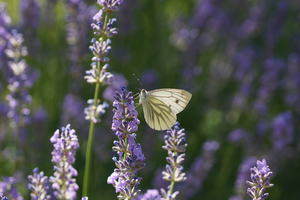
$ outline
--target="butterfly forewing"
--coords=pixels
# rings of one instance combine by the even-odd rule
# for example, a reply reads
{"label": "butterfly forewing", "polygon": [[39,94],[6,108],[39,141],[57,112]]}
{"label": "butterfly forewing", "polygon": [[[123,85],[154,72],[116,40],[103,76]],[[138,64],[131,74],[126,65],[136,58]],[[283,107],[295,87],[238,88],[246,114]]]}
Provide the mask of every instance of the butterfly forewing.
{"label": "butterfly forewing", "polygon": [[150,95],[147,95],[146,100],[142,102],[144,114],[145,119],[147,123],[152,129],[159,130],[165,130],[171,127],[175,124],[176,120],[176,115],[165,103],[154,97]]}
{"label": "butterfly forewing", "polygon": [[158,90],[153,90],[148,92],[147,95],[148,97],[151,96],[158,99],[168,106],[175,114],[177,114],[183,110],[186,106],[190,100],[192,95],[188,92],[184,90],[178,89],[156,89]]}

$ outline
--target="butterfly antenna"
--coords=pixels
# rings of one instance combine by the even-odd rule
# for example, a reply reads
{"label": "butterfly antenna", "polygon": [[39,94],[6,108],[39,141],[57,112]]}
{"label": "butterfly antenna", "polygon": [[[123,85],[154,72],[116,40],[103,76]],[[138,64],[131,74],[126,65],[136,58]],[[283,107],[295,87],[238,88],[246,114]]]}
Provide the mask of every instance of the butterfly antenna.
{"label": "butterfly antenna", "polygon": [[133,75],[138,81],[143,88],[142,82],[141,84],[140,78],[139,80],[135,75],[134,73]]}

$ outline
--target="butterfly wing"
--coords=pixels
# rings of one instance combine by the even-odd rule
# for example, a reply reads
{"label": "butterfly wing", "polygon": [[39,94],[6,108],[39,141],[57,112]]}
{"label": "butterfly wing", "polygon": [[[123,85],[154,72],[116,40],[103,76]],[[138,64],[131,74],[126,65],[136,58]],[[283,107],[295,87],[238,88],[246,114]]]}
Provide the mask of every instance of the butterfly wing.
{"label": "butterfly wing", "polygon": [[180,113],[186,106],[190,100],[192,96],[192,94],[184,90],[180,89],[171,89],[165,88],[163,89],[158,89],[150,91],[147,94],[148,97],[154,97],[154,98],[159,100],[169,107],[172,111],[176,114]]}
{"label": "butterfly wing", "polygon": [[176,123],[176,114],[163,102],[155,97],[151,95],[147,95],[146,100],[141,102],[143,103],[142,104],[144,115],[145,120],[149,126],[153,129],[158,130],[166,130],[171,127]]}

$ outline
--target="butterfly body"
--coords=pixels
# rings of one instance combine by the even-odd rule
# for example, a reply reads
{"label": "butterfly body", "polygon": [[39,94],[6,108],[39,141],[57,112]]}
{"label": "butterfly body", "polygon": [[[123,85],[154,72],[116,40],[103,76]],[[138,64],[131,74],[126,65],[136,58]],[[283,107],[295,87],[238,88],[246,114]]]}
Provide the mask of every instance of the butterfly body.
{"label": "butterfly body", "polygon": [[175,123],[177,119],[176,114],[180,113],[184,109],[188,103],[192,96],[189,92],[179,89],[171,89],[165,88],[167,89],[161,89],[153,90],[148,92],[143,89],[140,94],[140,104],[142,104],[145,119],[147,123],[152,129],[159,130],[165,130],[172,127]]}

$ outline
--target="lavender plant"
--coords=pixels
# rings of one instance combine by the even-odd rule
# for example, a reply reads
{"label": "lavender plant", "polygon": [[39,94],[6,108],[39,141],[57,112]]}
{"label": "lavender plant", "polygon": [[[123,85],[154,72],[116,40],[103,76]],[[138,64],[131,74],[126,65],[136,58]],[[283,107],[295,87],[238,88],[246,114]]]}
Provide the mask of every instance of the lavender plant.
{"label": "lavender plant", "polygon": [[18,191],[16,186],[14,185],[18,182],[17,181],[14,177],[7,177],[7,176],[2,178],[2,181],[0,181],[0,194],[4,195],[3,199],[8,199],[6,198],[17,200],[23,200],[23,198],[19,192]]}
{"label": "lavender plant", "polygon": [[263,200],[267,198],[269,194],[268,193],[264,193],[266,188],[269,188],[274,186],[274,184],[270,183],[270,178],[271,178],[273,174],[274,173],[270,171],[269,167],[266,162],[264,158],[262,161],[257,160],[257,167],[254,167],[250,169],[251,173],[251,181],[246,181],[246,183],[252,188],[248,188],[247,191],[248,195],[254,200]]}
{"label": "lavender plant", "polygon": [[114,145],[112,149],[118,153],[119,159],[117,157],[113,157],[113,161],[114,161],[117,167],[112,174],[108,178],[106,183],[111,184],[115,187],[117,194],[119,192],[118,199],[135,199],[140,192],[140,190],[138,190],[138,186],[143,178],[138,177],[138,171],[145,167],[145,158],[140,144],[136,144],[135,140],[137,135],[135,133],[138,129],[138,125],[140,122],[137,117],[138,114],[134,106],[134,100],[133,102],[132,92],[127,92],[126,88],[124,85],[120,94],[117,90],[114,97],[116,101],[112,102],[115,109],[113,109],[114,114],[113,118],[112,129],[115,133],[119,140],[117,141],[113,141]]}
{"label": "lavender plant", "polygon": [[4,63],[3,62],[3,57],[4,57],[3,53],[5,48],[6,48],[7,40],[6,35],[7,35],[9,31],[7,30],[7,26],[9,26],[11,22],[11,19],[8,14],[6,10],[6,8],[7,4],[5,3],[0,2],[0,55],[1,59],[0,63],[0,67],[3,67]]}
{"label": "lavender plant", "polygon": [[178,188],[180,192],[179,197],[186,199],[193,197],[196,193],[200,191],[203,186],[203,182],[208,178],[208,174],[214,169],[214,166],[216,162],[216,152],[220,147],[220,146],[219,142],[212,140],[208,140],[203,144],[202,151],[201,155],[197,156],[194,160],[189,170],[187,170],[186,174],[187,180],[181,184]]}
{"label": "lavender plant", "polygon": [[[87,196],[88,192],[88,186],[90,173],[91,159],[91,153],[95,123],[99,121],[99,116],[103,113],[103,108],[107,107],[105,103],[101,105],[98,96],[100,85],[108,84],[113,76],[106,70],[110,67],[107,65],[102,66],[102,63],[108,62],[110,58],[106,57],[111,48],[110,44],[111,42],[110,38],[118,33],[118,29],[112,26],[117,19],[108,19],[108,15],[114,11],[118,11],[118,5],[122,4],[122,0],[98,0],[97,3],[102,7],[99,11],[93,18],[95,22],[90,25],[93,29],[95,36],[100,37],[96,40],[94,37],[91,41],[92,45],[88,48],[92,51],[94,56],[91,61],[93,61],[91,70],[86,71],[85,79],[90,83],[95,83],[96,85],[94,95],[94,99],[88,101],[89,107],[85,111],[86,115],[86,119],[90,121],[89,135],[86,153],[86,157],[84,177],[83,188],[83,196]],[[103,15],[105,15],[103,23],[102,21]],[[101,107],[102,109],[96,109]]]}
{"label": "lavender plant", "polygon": [[51,154],[52,154],[52,162],[55,163],[54,170],[54,176],[49,177],[52,184],[52,188],[55,189],[54,196],[58,199],[62,200],[63,199],[76,199],[76,191],[78,190],[78,186],[74,177],[78,174],[76,169],[72,165],[75,161],[76,150],[79,146],[78,140],[74,129],[71,129],[70,125],[65,126],[67,127],[62,127],[61,134],[59,130],[55,131],[54,135],[52,136],[50,140],[53,144],[54,149]]}
{"label": "lavender plant", "polygon": [[168,190],[166,192],[162,187],[161,192],[162,196],[162,200],[171,200],[176,198],[176,197],[179,193],[179,191],[173,191],[175,183],[177,182],[181,182],[186,180],[186,175],[183,171],[183,166],[181,165],[185,158],[185,153],[187,145],[186,143],[185,134],[185,129],[179,129],[179,122],[176,122],[172,131],[172,129],[168,129],[164,138],[165,140],[165,145],[161,148],[168,151],[168,156],[166,159],[168,163],[165,168],[165,171],[162,172],[164,181],[165,180],[170,182],[172,183],[168,186]]}
{"label": "lavender plant", "polygon": [[256,157],[254,157],[244,158],[240,165],[238,170],[238,174],[236,179],[235,182],[235,195],[230,197],[229,199],[232,200],[237,199],[237,200],[241,199],[245,199],[246,195],[245,191],[247,186],[246,183],[247,180],[250,175],[250,171],[249,170],[257,160]]}
{"label": "lavender plant", "polygon": [[22,58],[27,55],[27,48],[21,44],[25,41],[24,40],[23,35],[19,33],[14,28],[11,33],[6,36],[8,40],[7,47],[5,51],[6,56],[10,59],[7,63],[11,71],[7,74],[8,88],[10,92],[6,98],[9,104],[9,111],[7,115],[11,120],[11,127],[16,131],[16,136],[20,137],[20,133],[25,133],[24,128],[25,130],[26,125],[30,123],[30,111],[29,107],[32,101],[32,97],[28,92],[28,90],[32,85],[35,79],[34,74],[30,73],[25,59]]}
{"label": "lavender plant", "polygon": [[[109,73],[108,56],[111,50],[111,37],[118,33],[115,19],[108,18],[121,2],[117,0],[99,0],[98,4],[103,7],[94,17],[93,28],[95,35],[90,48],[94,52],[93,62],[84,77],[87,82],[96,86],[94,98],[87,101],[87,108],[83,109],[82,83],[82,68],[86,53],[84,48],[88,34],[86,26],[92,18],[93,9],[87,7],[92,1],[65,0],[67,38],[56,36],[53,30],[53,37],[46,38],[44,32],[59,27],[65,30],[60,23],[62,3],[56,0],[46,1],[50,7],[41,7],[41,11],[57,10],[57,14],[46,14],[46,19],[38,17],[37,0],[21,0],[21,12],[15,12],[14,19],[18,13],[21,24],[14,22],[13,27],[22,31],[27,41],[33,42],[26,37],[25,27],[36,31],[35,40],[40,42],[41,50],[33,56],[29,55],[26,63],[16,62],[14,58],[3,58],[1,52],[12,47],[10,40],[10,19],[6,13],[4,4],[0,3],[0,67],[4,75],[0,77],[1,99],[8,94],[9,106],[9,118],[14,126],[20,128],[28,135],[42,140],[43,136],[34,134],[42,132],[33,126],[28,129],[22,129],[23,125],[27,126],[30,122],[31,105],[36,106],[44,101],[43,97],[39,97],[48,87],[54,88],[55,94],[50,93],[47,97],[63,101],[63,114],[50,114],[47,123],[52,124],[60,120],[64,124],[75,122],[71,127],[81,127],[88,128],[81,119],[85,116],[90,126],[83,190],[84,195],[88,195],[90,170],[92,141],[109,137],[101,135],[93,138],[95,123],[103,122],[99,132],[106,129],[103,117],[109,105],[99,99],[99,89],[106,85],[111,84],[103,93],[103,99],[110,101],[116,89],[124,100],[124,105],[115,108],[113,128],[118,138],[114,143],[113,150],[119,154],[113,158],[116,168],[107,181],[114,186],[120,198],[152,199],[173,198],[171,194],[178,199],[197,198],[204,196],[209,199],[223,199],[223,192],[216,193],[210,188],[195,197],[196,192],[203,188],[203,181],[209,185],[214,184],[228,195],[232,185],[227,182],[237,175],[234,187],[234,196],[229,199],[240,200],[245,198],[245,182],[249,169],[257,155],[267,155],[277,171],[279,164],[287,171],[300,164],[291,161],[298,159],[297,155],[289,152],[299,152],[299,129],[298,125],[300,108],[299,32],[296,18],[299,8],[299,2],[295,0],[239,1],[228,2],[211,0],[185,1],[176,0],[158,5],[151,1],[140,1],[128,2],[124,12],[130,12],[130,17],[136,16],[136,25],[140,26],[136,31],[128,19],[120,14],[128,29],[123,37],[119,38],[121,46],[123,41],[130,41],[130,45],[124,47],[125,51],[132,48],[133,55],[116,52],[118,58],[123,57],[122,64],[127,69],[117,69],[126,75],[131,73],[145,73],[146,87],[157,88],[158,79],[163,86],[173,81],[181,87],[193,91],[198,101],[185,120],[194,119],[187,127],[191,130],[191,138],[195,143],[191,145],[188,160],[191,167],[185,171],[187,179],[170,192],[172,185],[161,194],[156,190],[148,190],[143,196],[139,197],[141,178],[140,170],[145,164],[145,155],[149,160],[150,171],[157,167],[151,164],[151,158],[158,159],[158,155],[148,156],[155,150],[156,141],[160,138],[149,131],[142,130],[149,135],[143,138],[148,144],[141,151],[141,146],[135,142],[138,123],[132,124],[137,116],[129,114],[128,108],[134,110],[134,106],[125,104],[130,102],[119,88],[128,83],[123,76]],[[70,66],[67,71],[72,79],[66,93],[62,94],[49,84],[45,87],[41,84],[32,88],[21,82],[30,77],[27,64],[33,63],[44,70],[45,79],[53,79],[56,75],[55,69],[46,67],[45,63],[55,63],[61,58],[53,58],[45,42],[50,40],[58,47],[57,52],[69,52]],[[273,184],[268,183],[269,169],[263,159],[252,173],[249,194],[252,199],[264,199],[268,196],[263,189]],[[7,121],[5,117],[8,111],[0,102],[0,147],[1,175],[16,165],[10,163],[15,157],[11,156],[10,144],[5,143]],[[45,193],[46,179],[39,171],[34,171],[31,181],[32,198],[48,198]],[[65,177],[70,181],[66,184],[73,184],[75,172],[63,172],[55,166],[56,194],[60,195],[67,187],[60,185]],[[178,5],[183,5],[179,12],[187,12],[174,23],[175,31],[169,39],[179,49],[178,56],[167,44],[168,20],[180,15],[177,9]],[[164,171],[164,178],[170,180],[177,172],[172,164],[178,160],[174,152],[168,156],[168,167]],[[206,142],[199,156],[199,143],[208,138],[220,139],[222,151],[218,151],[219,160],[216,166],[216,151],[219,147],[217,142]],[[281,194],[277,193],[277,198],[296,199],[297,191],[290,193],[286,190]],[[102,154],[101,166],[109,154],[102,151],[107,149],[105,145],[97,145],[101,146],[96,154]],[[33,145],[29,136],[25,144],[29,151],[36,145],[44,145],[43,141]],[[16,199],[8,192],[2,192],[0,199]],[[25,100],[29,89],[34,98],[34,104]],[[76,182],[68,192],[71,200],[77,188]],[[214,177],[217,170],[220,179],[206,179],[212,170]],[[13,69],[21,72],[25,68],[17,80]],[[47,23],[54,15],[58,23]],[[6,184],[15,191],[16,179],[13,184]],[[48,106],[47,110],[52,110],[58,105],[54,104]],[[6,80],[9,80],[9,91],[5,91]],[[101,196],[108,197],[102,191],[107,189],[101,186]],[[142,179],[149,181],[149,176],[146,172]],[[288,182],[298,181],[296,172],[293,179]],[[10,10],[14,1],[7,1]],[[168,78],[164,79],[162,73],[168,72]],[[6,65],[8,59],[15,65]],[[279,156],[285,159],[284,162],[278,161]],[[129,37],[128,32],[134,33],[134,37]],[[15,119],[26,122],[18,124]],[[47,56],[42,56],[45,47]],[[64,74],[64,70],[59,70],[59,74]],[[0,185],[6,187],[3,180]],[[152,71],[144,71],[146,67]],[[284,182],[279,180],[276,185]],[[178,174],[185,174],[179,170]],[[124,119],[118,118],[123,115]]]}
{"label": "lavender plant", "polygon": [[28,178],[29,182],[28,187],[32,192],[30,195],[32,200],[47,200],[51,198],[51,196],[46,194],[49,188],[48,183],[48,177],[46,176],[44,176],[44,172],[42,170],[40,173],[38,168],[34,168],[33,171],[34,174],[33,175],[29,175]]}

